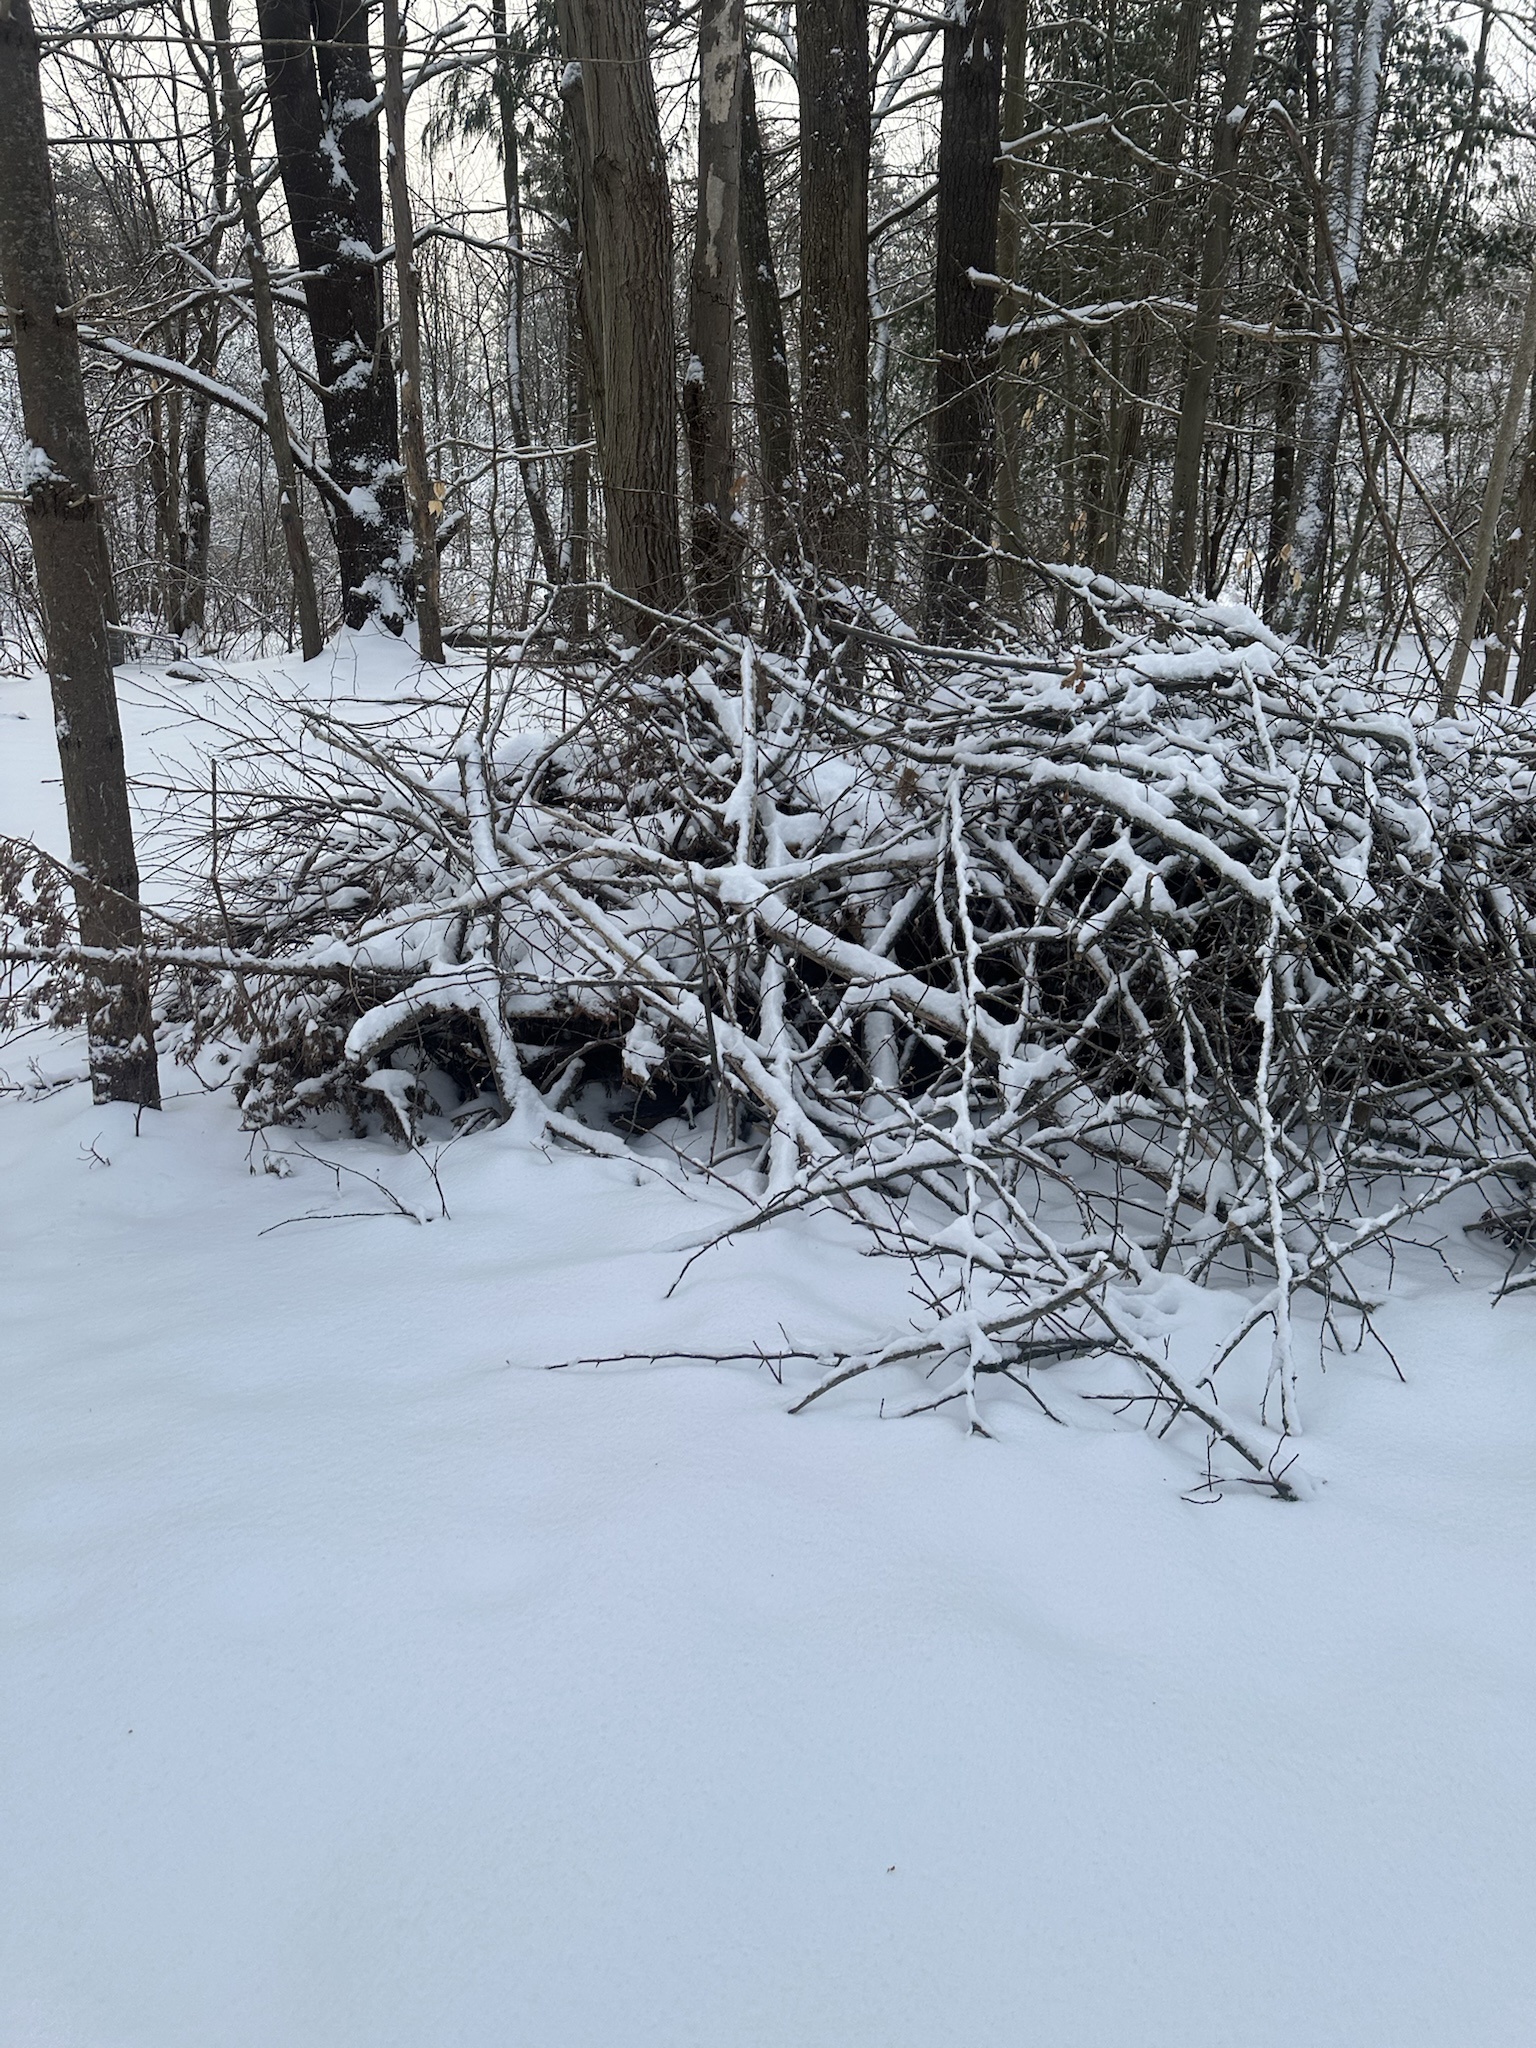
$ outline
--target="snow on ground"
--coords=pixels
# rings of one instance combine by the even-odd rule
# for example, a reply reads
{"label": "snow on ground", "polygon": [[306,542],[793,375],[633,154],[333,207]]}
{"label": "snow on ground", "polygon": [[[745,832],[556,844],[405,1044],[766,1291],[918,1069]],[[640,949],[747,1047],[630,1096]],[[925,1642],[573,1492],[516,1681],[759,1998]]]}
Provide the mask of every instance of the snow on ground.
{"label": "snow on ground", "polygon": [[[799,1418],[766,1370],[704,1366],[540,1369],[598,1351],[865,1337],[900,1312],[901,1286],[833,1225],[798,1219],[678,1270],[711,1205],[626,1164],[535,1152],[494,1131],[451,1147],[438,1171],[397,1149],[275,1133],[253,1145],[230,1101],[169,1064],[162,1116],[93,1107],[84,1086],[0,1106],[0,1610],[0,2043],[6,2048],[728,2048],[1501,2048],[1536,2027],[1532,1537],[1536,1298],[1486,1307],[1498,1262],[1468,1250],[1460,1289],[1429,1260],[1407,1269],[1383,1322],[1408,1384],[1376,1353],[1337,1363],[1308,1390],[1315,1502],[1291,1508],[1240,1490],[1197,1506],[1184,1454],[1118,1427],[1066,1430],[1010,1405],[986,1444],[945,1418],[882,1424],[866,1381]],[[0,828],[57,834],[45,693],[0,681]],[[164,715],[128,684],[130,753],[143,764]]]}

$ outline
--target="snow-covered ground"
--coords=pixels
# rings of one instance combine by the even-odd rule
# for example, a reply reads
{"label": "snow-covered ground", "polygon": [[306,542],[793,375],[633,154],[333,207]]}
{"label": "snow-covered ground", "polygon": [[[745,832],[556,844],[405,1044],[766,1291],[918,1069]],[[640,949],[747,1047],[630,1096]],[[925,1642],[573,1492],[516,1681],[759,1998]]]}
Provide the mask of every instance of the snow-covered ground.
{"label": "snow-covered ground", "polygon": [[[1288,1507],[1240,1488],[1193,1499],[1186,1453],[1117,1425],[1062,1430],[1021,1406],[997,1411],[997,1442],[967,1439],[948,1417],[882,1424],[867,1380],[798,1418],[766,1369],[701,1365],[542,1369],[590,1353],[864,1339],[900,1313],[902,1286],[829,1222],[786,1222],[679,1270],[710,1203],[623,1163],[529,1150],[503,1130],[455,1144],[437,1169],[389,1145],[242,1133],[233,1103],[167,1062],[163,1115],[94,1108],[83,1085],[0,1105],[0,1602],[0,2048],[1205,2048],[1502,2048],[1536,2032],[1536,1600],[1532,1593],[1536,1295],[1487,1306],[1499,1261],[1459,1246],[1460,1287],[1431,1258],[1404,1268],[1382,1324],[1408,1383],[1376,1352],[1336,1362],[1307,1389],[1314,1502]],[[0,828],[59,842],[44,688],[0,681]],[[125,686],[135,762],[164,743],[163,688]]]}

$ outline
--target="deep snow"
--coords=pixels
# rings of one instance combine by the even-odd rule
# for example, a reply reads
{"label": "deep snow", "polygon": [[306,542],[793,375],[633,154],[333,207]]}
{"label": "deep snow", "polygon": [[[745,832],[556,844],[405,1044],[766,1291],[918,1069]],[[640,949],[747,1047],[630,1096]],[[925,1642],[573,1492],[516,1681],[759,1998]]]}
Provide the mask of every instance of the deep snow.
{"label": "deep snow", "polygon": [[[833,1226],[799,1219],[708,1256],[666,1297],[708,1204],[625,1165],[521,1148],[506,1131],[463,1140],[440,1162],[446,1218],[422,1161],[391,1148],[272,1133],[273,1174],[228,1100],[169,1063],[162,1116],[93,1107],[83,1085],[0,1105],[4,1687],[0,1687],[0,2044],[14,2048],[804,2048],[1501,2048],[1536,2028],[1533,1524],[1536,1296],[1486,1306],[1498,1261],[1469,1248],[1459,1289],[1428,1259],[1407,1267],[1383,1322],[1409,1383],[1377,1352],[1335,1362],[1306,1395],[1315,1501],[1289,1507],[1240,1489],[1197,1505],[1185,1455],[1119,1426],[1063,1429],[1009,1405],[986,1444],[946,1417],[882,1424],[867,1380],[798,1419],[766,1370],[697,1366],[541,1370],[587,1352],[873,1336],[900,1310],[902,1287]],[[0,681],[0,827],[58,841],[45,691]],[[142,767],[164,738],[163,688],[125,685],[131,754]],[[410,1222],[340,1163],[379,1178],[430,1221]]]}

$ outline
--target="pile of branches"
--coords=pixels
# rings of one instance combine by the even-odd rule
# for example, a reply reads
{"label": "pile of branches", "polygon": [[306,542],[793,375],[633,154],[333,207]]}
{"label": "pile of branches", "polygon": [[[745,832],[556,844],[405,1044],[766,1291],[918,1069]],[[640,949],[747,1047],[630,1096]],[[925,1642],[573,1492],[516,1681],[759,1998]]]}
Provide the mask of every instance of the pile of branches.
{"label": "pile of branches", "polygon": [[[1300,1360],[1307,1345],[1360,1340],[1394,1254],[1434,1205],[1492,1178],[1517,1205],[1492,1217],[1518,1235],[1536,1162],[1536,748],[1519,717],[1496,710],[1452,724],[1320,666],[1246,611],[1085,582],[1104,645],[1054,656],[924,647],[893,619],[825,604],[787,652],[673,620],[649,644],[549,669],[459,673],[411,704],[276,706],[223,738],[219,772],[187,823],[188,913],[162,950],[165,1010],[192,1040],[239,1038],[237,1085],[252,1123],[339,1109],[419,1137],[427,1119],[520,1118],[531,1136],[609,1154],[668,1141],[731,1184],[745,1230],[798,1210],[833,1207],[911,1265],[922,1311],[891,1343],[859,1355],[827,1355],[801,1406],[857,1376],[900,1365],[921,1375],[904,1412],[954,1405],[985,1434],[984,1379],[1007,1376],[1050,1413],[1053,1383],[1124,1406],[1159,1429],[1192,1427],[1255,1484],[1297,1496]],[[1207,1354],[1181,1358],[1158,1307],[1176,1284],[1240,1292]]]}

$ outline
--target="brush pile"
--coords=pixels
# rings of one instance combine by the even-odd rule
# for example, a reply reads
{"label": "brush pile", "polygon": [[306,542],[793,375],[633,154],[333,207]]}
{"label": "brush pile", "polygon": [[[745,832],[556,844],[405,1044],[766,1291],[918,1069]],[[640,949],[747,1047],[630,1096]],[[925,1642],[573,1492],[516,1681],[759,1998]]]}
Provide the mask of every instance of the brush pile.
{"label": "brush pile", "polygon": [[[439,696],[371,713],[299,703],[249,713],[187,817],[188,909],[163,949],[165,1006],[190,1041],[235,1036],[248,1123],[341,1111],[419,1136],[430,1120],[520,1119],[530,1136],[608,1153],[667,1140],[701,1163],[704,1126],[750,1229],[796,1208],[831,1205],[912,1264],[923,1313],[883,1350],[826,1359],[807,1401],[856,1376],[899,1364],[925,1374],[905,1412],[954,1403],[984,1433],[983,1380],[1007,1377],[1048,1410],[1052,1373],[1114,1370],[1099,1393],[1159,1428],[1193,1425],[1259,1485],[1298,1494],[1299,1358],[1321,1340],[1358,1341],[1398,1247],[1430,1208],[1480,1181],[1520,1193],[1536,1175],[1536,743],[1518,713],[1444,722],[1322,667],[1243,611],[1098,586],[1107,645],[1058,657],[922,647],[895,620],[825,608],[789,653],[674,621],[650,647],[536,672],[453,673]],[[1247,1291],[1210,1355],[1181,1360],[1151,1303],[1170,1282]],[[1258,1332],[1263,1367],[1229,1391],[1221,1368]]]}

